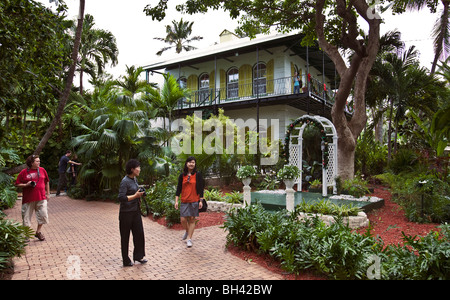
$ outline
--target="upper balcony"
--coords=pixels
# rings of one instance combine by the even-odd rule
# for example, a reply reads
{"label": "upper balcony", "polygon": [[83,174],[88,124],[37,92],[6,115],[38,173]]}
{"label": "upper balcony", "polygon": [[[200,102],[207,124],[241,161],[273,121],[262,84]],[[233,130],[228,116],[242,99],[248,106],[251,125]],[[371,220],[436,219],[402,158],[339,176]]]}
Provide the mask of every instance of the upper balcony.
{"label": "upper balcony", "polygon": [[[277,78],[272,80],[265,78],[255,80],[251,83],[242,84],[234,83],[229,84],[225,87],[214,89],[206,88],[189,92],[189,96],[179,101],[176,109],[182,111],[189,112],[196,109],[212,108],[217,107],[246,107],[254,106],[257,101],[263,105],[288,104],[303,110],[308,113],[316,114],[331,118],[331,109],[335,100],[335,92],[331,90],[323,83],[316,79],[309,76],[307,81],[298,91],[294,89],[293,77],[289,77]],[[347,114],[350,115],[350,107],[346,107]]]}
{"label": "upper balcony", "polygon": [[[163,58],[144,66],[148,82],[153,73],[169,73],[178,78],[180,85],[186,87],[191,91],[189,96],[178,103],[177,110],[179,114],[187,114],[197,109],[210,109],[214,110],[221,106],[227,109],[251,108],[259,106],[283,104],[292,106],[312,114],[317,114],[331,119],[331,111],[335,98],[335,92],[339,81],[333,61],[317,46],[301,46],[302,35],[297,33],[260,35],[254,39],[244,38],[235,38],[230,41],[224,41],[206,48],[195,50],[172,57]],[[298,72],[302,81],[302,87],[300,91],[294,91],[293,74]]]}

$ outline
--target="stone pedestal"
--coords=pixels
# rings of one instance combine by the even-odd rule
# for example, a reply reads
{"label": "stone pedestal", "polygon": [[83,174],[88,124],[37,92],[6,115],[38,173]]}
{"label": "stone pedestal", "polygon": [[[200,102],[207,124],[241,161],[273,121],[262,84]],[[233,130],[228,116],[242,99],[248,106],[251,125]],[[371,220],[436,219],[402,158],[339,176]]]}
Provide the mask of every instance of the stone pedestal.
{"label": "stone pedestal", "polygon": [[287,188],[286,191],[286,209],[289,211],[293,211],[294,209],[294,193],[295,191],[291,188]]}
{"label": "stone pedestal", "polygon": [[243,189],[244,206],[245,207],[251,204],[251,190],[250,186],[244,186]]}

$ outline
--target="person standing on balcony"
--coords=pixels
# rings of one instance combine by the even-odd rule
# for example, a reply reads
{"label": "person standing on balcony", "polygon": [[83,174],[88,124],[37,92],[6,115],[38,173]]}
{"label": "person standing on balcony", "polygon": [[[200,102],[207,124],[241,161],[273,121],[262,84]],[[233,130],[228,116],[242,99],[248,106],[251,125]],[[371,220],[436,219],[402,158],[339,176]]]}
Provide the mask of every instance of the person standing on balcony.
{"label": "person standing on balcony", "polygon": [[302,85],[302,82],[299,75],[297,71],[294,74],[293,78],[294,84],[294,94],[296,94],[300,93],[300,89]]}

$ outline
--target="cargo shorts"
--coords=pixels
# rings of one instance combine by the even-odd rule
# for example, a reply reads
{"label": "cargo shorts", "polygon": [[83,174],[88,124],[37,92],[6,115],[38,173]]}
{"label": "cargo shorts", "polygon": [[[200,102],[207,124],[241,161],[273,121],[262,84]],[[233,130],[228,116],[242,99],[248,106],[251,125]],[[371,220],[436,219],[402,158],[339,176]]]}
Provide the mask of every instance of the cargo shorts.
{"label": "cargo shorts", "polygon": [[36,216],[38,224],[39,225],[48,224],[49,222],[48,217],[47,200],[42,200],[40,201],[36,201],[25,203],[22,204],[22,213],[23,225],[26,226],[31,227],[31,218],[34,210],[36,212]]}

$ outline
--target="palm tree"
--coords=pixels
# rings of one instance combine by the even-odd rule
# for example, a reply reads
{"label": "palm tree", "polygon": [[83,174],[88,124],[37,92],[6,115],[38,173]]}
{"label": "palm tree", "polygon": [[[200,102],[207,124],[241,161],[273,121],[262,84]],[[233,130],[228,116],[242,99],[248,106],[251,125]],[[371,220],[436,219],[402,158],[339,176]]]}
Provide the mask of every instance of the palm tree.
{"label": "palm tree", "polygon": [[169,121],[169,134],[171,131],[171,123],[173,119],[173,111],[177,106],[180,100],[187,97],[188,94],[188,90],[180,87],[175,77],[169,74],[163,74],[165,80],[161,90],[155,89],[151,89],[146,92],[148,92],[147,96],[153,107],[155,109],[158,111],[158,116],[159,116],[164,118],[164,128],[165,126],[165,119],[167,117]]}
{"label": "palm tree", "polygon": [[196,36],[189,39],[189,37],[192,33],[192,27],[194,22],[184,21],[182,19],[178,22],[175,20],[172,21],[172,26],[168,25],[166,27],[166,34],[167,34],[165,38],[159,38],[157,37],[153,39],[162,41],[172,46],[163,48],[156,53],[159,57],[164,52],[175,47],[176,53],[180,53],[182,50],[189,51],[193,50],[198,48],[189,45],[187,45],[193,41],[198,41],[204,38],[200,36]]}
{"label": "palm tree", "polygon": [[[442,11],[439,18],[436,21],[433,28],[432,35],[434,39],[434,48],[435,56],[432,65],[431,70],[431,74],[435,74],[436,67],[439,59],[443,53],[443,51],[448,54],[450,51],[450,14],[449,10],[450,0],[441,0],[443,7]],[[418,0],[404,0],[400,1],[396,1],[394,7],[401,11],[406,9],[413,10],[420,10],[426,6],[428,6],[432,12],[435,12],[437,4],[437,1]]]}
{"label": "palm tree", "polygon": [[373,90],[379,90],[383,91],[381,94],[388,99],[388,108],[389,112],[388,121],[388,160],[390,160],[392,151],[391,142],[392,133],[394,130],[394,154],[396,153],[397,139],[399,127],[399,122],[404,119],[404,115],[408,108],[413,108],[420,111],[421,115],[428,114],[437,107],[433,89],[437,88],[436,78],[428,73],[426,68],[419,66],[417,49],[413,46],[400,54],[390,52],[382,56],[381,60],[377,60],[372,70],[373,75],[377,77],[376,86]]}
{"label": "palm tree", "polygon": [[109,84],[94,91],[91,107],[83,107],[87,112],[84,117],[81,127],[84,133],[72,139],[71,146],[78,149],[77,153],[83,156],[84,163],[80,173],[80,179],[86,186],[96,188],[117,189],[123,174],[125,162],[130,158],[137,157],[144,151],[146,158],[159,152],[160,146],[160,130],[151,128],[149,118],[155,115],[148,102],[139,97],[131,97],[114,88]]}
{"label": "palm tree", "polygon": [[404,46],[404,44],[401,40],[401,33],[396,30],[389,31],[380,37],[380,49],[368,78],[366,93],[366,105],[371,109],[373,122],[371,126],[375,128],[375,139],[382,143],[383,135],[382,124],[383,126],[383,115],[386,110],[384,103],[388,95],[388,89],[381,87],[380,89],[380,85],[383,85],[382,77],[379,73],[384,71],[383,58],[388,53],[401,50]]}
{"label": "palm tree", "polygon": [[106,30],[93,28],[95,24],[94,19],[92,15],[86,14],[83,26],[82,38],[79,53],[77,68],[77,70],[80,74],[80,93],[83,94],[83,74],[88,73],[93,78],[102,74],[106,65],[110,62],[113,67],[118,63],[118,50],[115,37],[112,33]]}
{"label": "palm tree", "polygon": [[153,87],[154,89],[157,85],[154,83],[147,83],[147,81],[138,79],[140,75],[143,71],[142,67],[135,68],[137,67],[133,66],[130,67],[126,65],[126,76],[120,76],[119,80],[115,80],[115,85],[121,87],[123,92],[129,96],[134,97],[134,95],[141,92],[145,92],[148,87]]}
{"label": "palm tree", "polygon": [[450,84],[450,58],[446,58],[448,59],[444,62],[442,62],[438,72],[437,73],[437,74],[442,76],[446,81],[449,86]]}

